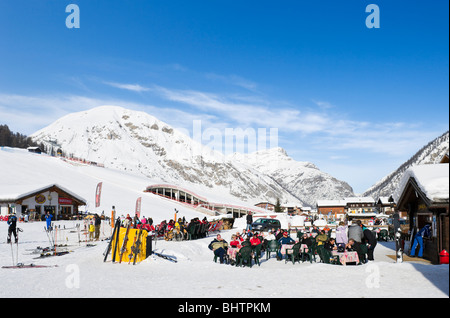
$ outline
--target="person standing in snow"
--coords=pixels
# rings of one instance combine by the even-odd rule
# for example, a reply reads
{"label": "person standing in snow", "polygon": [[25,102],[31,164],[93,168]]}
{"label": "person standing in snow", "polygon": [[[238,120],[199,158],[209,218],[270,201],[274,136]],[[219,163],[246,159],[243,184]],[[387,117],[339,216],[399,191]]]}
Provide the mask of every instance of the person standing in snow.
{"label": "person standing in snow", "polygon": [[415,251],[418,244],[420,246],[419,251],[417,256],[421,258],[423,257],[423,250],[424,248],[423,237],[431,237],[431,224],[426,224],[414,237],[414,241],[411,250],[410,257],[415,257]]}
{"label": "person standing in snow", "polygon": [[51,223],[53,215],[49,213],[51,212],[47,211],[45,218],[46,220],[47,230],[50,230],[51,228]]}
{"label": "person standing in snow", "polygon": [[377,244],[377,240],[375,234],[374,236],[373,232],[363,225],[361,225],[363,232],[364,239],[367,244],[367,254],[369,262],[374,260],[374,250]]}
{"label": "person standing in snow", "polygon": [[251,212],[250,211],[247,215],[246,219],[247,223],[247,227],[246,228],[247,230],[251,230],[252,229],[253,217]]}
{"label": "person standing in snow", "polygon": [[100,234],[101,220],[100,216],[97,214],[96,213],[94,217],[95,233],[95,240],[97,240],[98,242]]}
{"label": "person standing in snow", "polygon": [[348,227],[343,221],[339,222],[339,225],[336,230],[336,244],[338,247],[339,248],[344,249],[346,244],[348,243],[348,239],[347,232]]}
{"label": "person standing in snow", "polygon": [[18,238],[17,237],[17,218],[14,214],[10,214],[8,217],[8,219],[7,224],[9,225],[8,230],[7,243],[11,243],[11,235],[13,234],[15,239],[15,243],[17,243]]}
{"label": "person standing in snow", "polygon": [[349,240],[352,239],[356,242],[361,243],[363,238],[363,233],[361,225],[362,224],[360,220],[358,220],[348,228],[348,238]]}

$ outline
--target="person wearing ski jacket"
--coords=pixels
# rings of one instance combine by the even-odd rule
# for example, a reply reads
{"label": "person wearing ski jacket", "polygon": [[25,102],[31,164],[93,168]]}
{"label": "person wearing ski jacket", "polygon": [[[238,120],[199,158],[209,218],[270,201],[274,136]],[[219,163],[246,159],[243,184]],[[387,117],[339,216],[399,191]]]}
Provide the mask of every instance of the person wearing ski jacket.
{"label": "person wearing ski jacket", "polygon": [[140,229],[142,228],[143,229],[147,231],[147,232],[151,232],[152,230],[150,225],[148,224],[146,219],[144,217],[142,220],[141,218],[141,223],[137,225],[137,228]]}
{"label": "person wearing ski jacket", "polygon": [[251,212],[249,212],[246,217],[247,225],[246,229],[249,230],[251,230],[252,229],[253,217]]}
{"label": "person wearing ski jacket", "polygon": [[411,257],[415,257],[415,251],[418,244],[420,246],[419,251],[417,256],[422,258],[423,256],[424,243],[423,242],[423,237],[431,237],[431,224],[426,224],[414,237],[414,241],[412,246],[410,255]]}
{"label": "person wearing ski jacket", "polygon": [[97,214],[96,213],[94,217],[95,233],[95,240],[99,240],[100,235],[101,219],[99,215]]}
{"label": "person wearing ski jacket", "polygon": [[217,234],[217,237],[209,244],[208,248],[214,252],[214,255],[220,258],[220,262],[222,265],[225,261],[225,257],[227,252],[228,247],[228,243],[222,238],[220,234]]}
{"label": "person wearing ski jacket", "polygon": [[51,212],[47,212],[45,218],[46,220],[47,230],[51,229],[51,223],[53,215],[51,214],[49,213]]}
{"label": "person wearing ski jacket", "polygon": [[[280,246],[287,244],[293,244],[296,242],[287,234],[289,233],[285,231],[284,233],[283,231],[283,235],[278,241],[280,244]],[[281,260],[282,258],[281,250],[280,248],[277,252],[277,260]]]}
{"label": "person wearing ski jacket", "polygon": [[252,246],[255,246],[261,244],[261,240],[260,239],[258,236],[255,235],[251,237],[250,242]]}
{"label": "person wearing ski jacket", "polygon": [[10,214],[8,217],[8,219],[7,224],[9,225],[8,230],[7,243],[11,243],[11,235],[13,234],[15,239],[15,243],[17,243],[18,238],[17,237],[17,218],[14,214]]}
{"label": "person wearing ski jacket", "polygon": [[366,227],[362,225],[361,226],[361,227],[363,231],[364,241],[366,242],[367,246],[367,254],[369,262],[374,260],[374,250],[377,244],[377,240],[373,232]]}
{"label": "person wearing ski jacket", "polygon": [[336,243],[338,247],[345,248],[345,246],[348,242],[348,238],[347,233],[348,226],[343,222],[341,221],[339,224],[339,225],[336,230]]}
{"label": "person wearing ski jacket", "polygon": [[352,225],[348,227],[348,238],[349,240],[352,239],[356,242],[361,243],[363,238],[363,232],[360,224],[362,223],[359,220],[355,223],[357,224],[352,224]]}

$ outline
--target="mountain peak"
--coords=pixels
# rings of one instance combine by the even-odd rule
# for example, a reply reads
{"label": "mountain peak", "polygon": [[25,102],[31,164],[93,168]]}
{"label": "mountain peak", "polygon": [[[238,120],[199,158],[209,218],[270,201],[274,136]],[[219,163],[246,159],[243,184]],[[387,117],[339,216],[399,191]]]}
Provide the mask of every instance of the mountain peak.
{"label": "mountain peak", "polygon": [[70,114],[63,117],[32,135],[33,140],[61,149],[66,156],[79,158],[87,161],[99,163],[106,167],[143,175],[157,182],[169,183],[187,188],[204,189],[204,191],[214,191],[223,196],[244,201],[276,201],[277,197],[283,202],[299,202],[299,205],[313,205],[316,199],[320,199],[325,196],[332,199],[345,189],[345,195],[349,196],[353,194],[343,183],[322,172],[311,163],[296,161],[287,155],[286,150],[280,147],[262,150],[251,154],[234,154],[226,158],[221,154],[195,141],[163,122],[145,112],[130,110],[119,106],[105,105],[88,110]]}

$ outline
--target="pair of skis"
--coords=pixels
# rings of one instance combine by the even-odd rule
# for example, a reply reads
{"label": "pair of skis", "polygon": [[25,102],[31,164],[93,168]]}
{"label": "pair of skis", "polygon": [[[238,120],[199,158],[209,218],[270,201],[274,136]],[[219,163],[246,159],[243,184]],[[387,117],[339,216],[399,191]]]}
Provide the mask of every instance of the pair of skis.
{"label": "pair of skis", "polygon": [[111,252],[113,239],[115,238],[115,241],[113,253],[113,262],[115,262],[116,253],[118,244],[118,241],[120,229],[120,218],[118,217],[116,221],[112,235],[105,251],[103,255],[104,255],[104,261],[105,263],[107,259],[110,252]]}
{"label": "pair of skis", "polygon": [[20,228],[16,228],[16,234],[15,239],[16,251],[14,256],[14,248],[11,237],[9,237],[9,241],[11,246],[11,251],[13,267],[15,265],[13,264],[18,264],[19,246],[18,242],[19,240],[19,233],[24,231]]}
{"label": "pair of skis", "polygon": [[[135,234],[134,242],[133,246],[131,248],[131,253],[129,257],[129,263],[131,262],[131,258],[133,258],[133,265],[135,265],[136,264],[137,256],[140,252],[141,250],[141,246],[142,242],[141,241],[142,231],[142,227],[138,230],[137,239]],[[130,256],[134,254],[134,257],[130,257]]]}
{"label": "pair of skis", "polygon": [[58,267],[58,265],[37,265],[32,263],[30,264],[17,263],[19,264],[12,266],[2,266],[2,268],[13,269],[30,268],[45,268]]}

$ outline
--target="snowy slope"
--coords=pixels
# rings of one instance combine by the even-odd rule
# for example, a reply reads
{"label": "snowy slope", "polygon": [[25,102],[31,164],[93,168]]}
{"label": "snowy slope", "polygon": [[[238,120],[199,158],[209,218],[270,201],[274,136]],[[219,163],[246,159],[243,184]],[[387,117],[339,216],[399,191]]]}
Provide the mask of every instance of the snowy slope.
{"label": "snowy slope", "polygon": [[449,153],[449,131],[448,131],[432,141],[421,149],[412,157],[404,163],[395,171],[385,177],[376,183],[365,192],[364,192],[363,196],[370,196],[377,198],[380,196],[390,196],[395,192],[399,185],[403,175],[409,168],[418,165],[439,163],[443,156]]}
{"label": "snowy slope", "polygon": [[[8,193],[11,187],[16,189],[20,188],[27,189],[31,186],[56,183],[82,197],[88,202],[87,209],[91,212],[104,212],[109,215],[114,204],[119,215],[134,214],[136,199],[142,196],[142,214],[147,217],[151,217],[157,222],[167,219],[173,218],[175,208],[190,218],[203,216],[205,215],[173,202],[142,191],[153,181],[149,179],[117,170],[83,165],[75,165],[54,157],[29,153],[25,150],[3,147],[0,151],[0,164],[1,170],[0,193]],[[103,182],[100,208],[95,209],[95,190],[98,182]]]}

